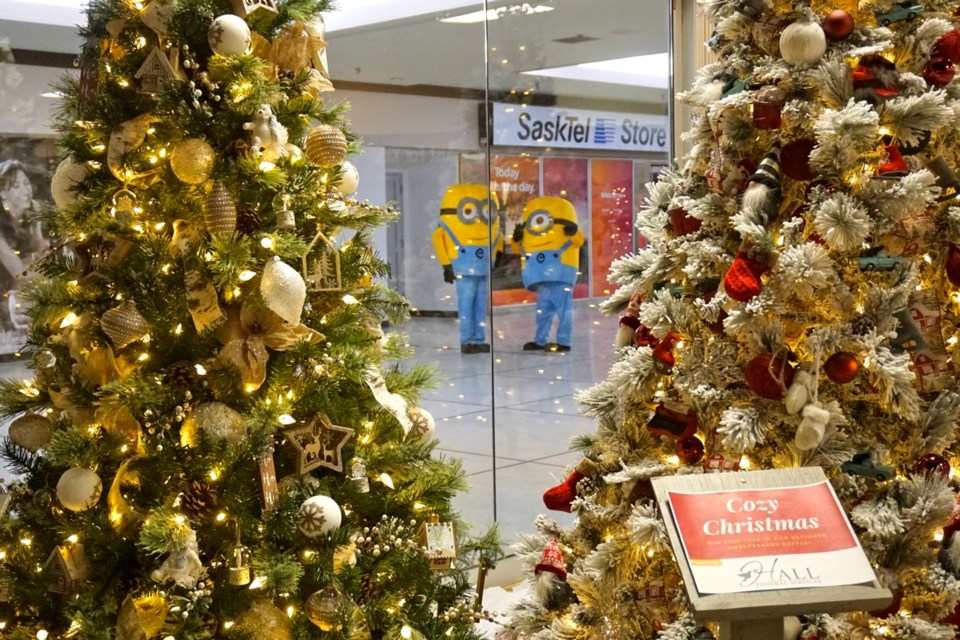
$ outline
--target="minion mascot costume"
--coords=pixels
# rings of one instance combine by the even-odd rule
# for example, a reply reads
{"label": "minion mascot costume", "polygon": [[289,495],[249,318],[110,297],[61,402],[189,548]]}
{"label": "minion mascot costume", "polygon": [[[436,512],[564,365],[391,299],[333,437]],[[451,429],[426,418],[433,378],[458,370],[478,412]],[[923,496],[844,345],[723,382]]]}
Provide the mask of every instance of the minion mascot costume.
{"label": "minion mascot costume", "polygon": [[[562,197],[546,196],[532,199],[525,205],[522,221],[513,231],[511,246],[521,257],[521,274],[523,283],[526,288],[537,293],[535,339],[523,345],[525,351],[545,350],[552,351],[570,351],[573,327],[573,288],[577,279],[579,267],[579,249],[586,241],[578,227],[576,211],[572,203]],[[558,317],[555,343],[547,343],[554,315]]]}
{"label": "minion mascot costume", "polygon": [[484,324],[488,295],[488,280],[490,275],[491,259],[500,259],[504,249],[504,240],[499,228],[498,203],[496,197],[484,184],[460,184],[449,187],[442,199],[439,224],[432,237],[435,252],[443,270],[444,282],[456,284],[461,353],[485,353],[490,351],[490,345],[485,342]]}

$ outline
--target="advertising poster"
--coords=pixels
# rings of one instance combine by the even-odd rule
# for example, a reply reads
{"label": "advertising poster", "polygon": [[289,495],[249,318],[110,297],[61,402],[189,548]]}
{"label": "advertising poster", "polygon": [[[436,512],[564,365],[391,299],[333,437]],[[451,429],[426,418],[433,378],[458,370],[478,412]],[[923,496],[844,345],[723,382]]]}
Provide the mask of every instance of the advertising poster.
{"label": "advertising poster", "polygon": [[712,594],[861,584],[875,580],[875,575],[830,485],[825,481],[814,484],[788,487],[692,493],[668,490],[670,506],[698,591],[703,594]]}
{"label": "advertising poster", "polygon": [[593,248],[591,252],[592,296],[605,297],[617,289],[607,281],[607,274],[613,261],[631,252],[633,245],[633,163],[629,160],[593,159],[591,163],[591,236]]}
{"label": "advertising poster", "polygon": [[543,181],[541,195],[563,197],[573,204],[577,212],[579,228],[587,239],[580,251],[580,275],[574,288],[574,299],[589,297],[589,285],[591,234],[590,229],[591,221],[588,192],[588,160],[583,158],[544,157],[542,161],[543,165]]}
{"label": "advertising poster", "polygon": [[494,270],[492,281],[492,296],[494,306],[536,301],[536,294],[525,289],[522,284],[520,273],[520,258],[510,253],[509,240],[515,226],[521,222],[524,207],[528,201],[540,195],[540,159],[527,156],[493,155],[490,161],[490,173],[491,189],[497,196],[501,209],[501,222],[504,235],[507,257],[499,268]]}

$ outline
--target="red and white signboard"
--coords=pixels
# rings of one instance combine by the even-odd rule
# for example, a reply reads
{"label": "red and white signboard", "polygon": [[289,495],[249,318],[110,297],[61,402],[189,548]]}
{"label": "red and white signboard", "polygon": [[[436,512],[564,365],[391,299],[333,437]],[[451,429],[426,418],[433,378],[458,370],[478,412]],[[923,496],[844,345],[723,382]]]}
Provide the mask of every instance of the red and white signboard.
{"label": "red and white signboard", "polygon": [[668,490],[669,503],[698,591],[704,594],[711,594],[860,584],[875,580],[875,575],[831,486],[825,481],[809,485],[696,493]]}

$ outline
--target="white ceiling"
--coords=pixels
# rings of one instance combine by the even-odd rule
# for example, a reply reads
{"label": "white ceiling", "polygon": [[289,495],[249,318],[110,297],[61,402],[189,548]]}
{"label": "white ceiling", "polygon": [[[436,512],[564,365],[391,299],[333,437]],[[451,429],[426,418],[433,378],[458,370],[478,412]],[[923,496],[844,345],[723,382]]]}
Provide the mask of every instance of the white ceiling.
{"label": "white ceiling", "polygon": [[[590,80],[570,80],[528,73],[535,70],[666,52],[668,7],[666,0],[541,0],[532,3],[551,7],[555,10],[533,15],[506,15],[485,25],[489,60],[489,89],[495,92],[531,91],[536,95],[609,105],[614,102],[666,105],[666,90],[630,84],[597,81],[599,72],[589,74]],[[444,24],[441,17],[484,9],[484,3],[465,0],[340,0],[338,10],[327,14],[330,69],[334,82],[400,86],[406,92],[429,91],[485,90],[488,78],[484,71],[485,24]],[[81,43],[72,25],[82,20],[78,6],[83,0],[0,0],[0,38],[8,38],[11,48],[72,54],[78,51]],[[486,8],[505,8],[524,4],[518,0],[487,2]],[[637,69],[639,75],[656,75],[659,70]]]}

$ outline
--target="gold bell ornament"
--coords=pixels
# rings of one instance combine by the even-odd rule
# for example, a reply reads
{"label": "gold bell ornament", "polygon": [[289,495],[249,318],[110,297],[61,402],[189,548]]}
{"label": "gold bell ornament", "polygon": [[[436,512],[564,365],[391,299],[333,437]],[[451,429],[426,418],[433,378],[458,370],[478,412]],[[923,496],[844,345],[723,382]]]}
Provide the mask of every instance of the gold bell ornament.
{"label": "gold bell ornament", "polygon": [[341,129],[331,125],[321,124],[310,131],[306,138],[304,151],[307,158],[312,162],[322,167],[333,167],[343,162],[346,156],[348,143],[345,135]]}
{"label": "gold bell ornament", "polygon": [[117,349],[121,349],[147,335],[149,331],[149,325],[139,312],[135,304],[131,301],[126,301],[120,305],[105,312],[101,318],[101,328]]}
{"label": "gold bell ornament", "polygon": [[237,222],[237,210],[234,200],[222,181],[216,181],[206,199],[204,214],[204,220],[207,231],[212,235],[225,234],[231,234],[236,230]]}
{"label": "gold bell ornament", "polygon": [[176,177],[187,184],[199,184],[209,179],[215,164],[216,154],[212,146],[202,139],[198,138],[190,138],[176,143],[170,153],[170,167]]}

